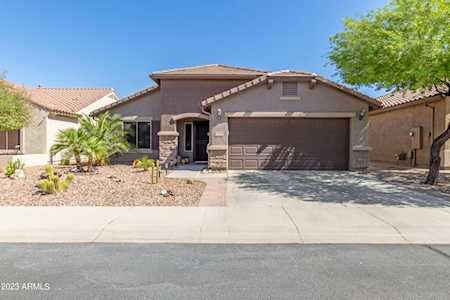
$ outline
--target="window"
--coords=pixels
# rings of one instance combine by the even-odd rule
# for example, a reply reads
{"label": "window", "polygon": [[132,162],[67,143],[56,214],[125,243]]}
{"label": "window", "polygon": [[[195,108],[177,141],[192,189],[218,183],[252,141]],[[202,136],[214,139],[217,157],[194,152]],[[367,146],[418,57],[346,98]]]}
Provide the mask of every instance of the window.
{"label": "window", "polygon": [[297,82],[283,82],[282,85],[282,97],[298,97],[298,87]]}
{"label": "window", "polygon": [[0,150],[6,150],[19,151],[20,149],[20,130],[15,130],[13,131],[0,131]]}
{"label": "window", "polygon": [[129,144],[133,147],[140,149],[151,149],[151,122],[124,122],[123,127],[126,134],[126,138]]}
{"label": "window", "polygon": [[193,128],[193,124],[191,123],[184,123],[184,150],[188,152],[192,151],[193,137],[192,130]]}
{"label": "window", "polygon": [[138,139],[137,137],[138,143],[138,148],[145,149],[149,149],[151,144],[150,141],[151,137],[150,122],[138,122]]}

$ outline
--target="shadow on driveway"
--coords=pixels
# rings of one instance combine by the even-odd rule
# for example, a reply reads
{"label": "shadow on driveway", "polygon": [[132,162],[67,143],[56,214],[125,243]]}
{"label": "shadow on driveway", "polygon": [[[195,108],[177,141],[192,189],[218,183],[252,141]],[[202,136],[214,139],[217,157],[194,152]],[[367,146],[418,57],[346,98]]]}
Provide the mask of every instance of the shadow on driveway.
{"label": "shadow on driveway", "polygon": [[450,196],[438,190],[425,191],[418,187],[419,183],[392,181],[393,182],[383,181],[384,175],[373,172],[367,174],[355,172],[333,171],[232,171],[228,180],[238,189],[242,189],[246,192],[250,191],[257,197],[258,192],[264,192],[305,201],[313,201],[329,203],[379,204],[389,206],[409,206],[432,207],[450,207]]}

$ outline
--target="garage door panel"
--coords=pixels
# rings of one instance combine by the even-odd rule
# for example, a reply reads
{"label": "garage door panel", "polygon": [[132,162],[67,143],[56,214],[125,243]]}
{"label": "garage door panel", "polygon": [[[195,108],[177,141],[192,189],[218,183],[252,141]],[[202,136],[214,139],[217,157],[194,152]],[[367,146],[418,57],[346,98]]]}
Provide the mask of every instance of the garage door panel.
{"label": "garage door panel", "polygon": [[230,154],[237,155],[243,155],[244,151],[243,153],[243,146],[230,146],[229,148]]}
{"label": "garage door panel", "polygon": [[327,170],[348,169],[349,134],[348,119],[310,119],[288,118],[231,118],[229,122],[230,133],[229,138],[229,168],[234,169],[312,169]]}

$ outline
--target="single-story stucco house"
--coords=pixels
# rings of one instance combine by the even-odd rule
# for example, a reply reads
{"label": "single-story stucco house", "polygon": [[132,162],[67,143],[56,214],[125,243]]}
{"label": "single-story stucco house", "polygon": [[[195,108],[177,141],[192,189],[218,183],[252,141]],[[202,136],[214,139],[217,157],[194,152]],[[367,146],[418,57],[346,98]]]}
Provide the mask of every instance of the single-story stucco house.
{"label": "single-story stucco house", "polygon": [[29,88],[15,86],[19,88],[23,89],[28,98],[31,108],[31,118],[27,127],[14,131],[0,132],[0,166],[4,167],[8,161],[15,159],[20,159],[28,166],[43,165],[47,163],[51,160],[56,161],[60,159],[60,155],[50,158],[50,148],[53,144],[59,131],[68,128],[78,126],[78,117],[83,114],[88,115],[93,111],[99,108],[116,102],[119,99],[113,89],[109,88],[49,88],[45,87]]}
{"label": "single-story stucco house", "polygon": [[267,72],[253,69],[215,64],[166,70],[151,73],[150,78],[156,82],[156,86],[145,89],[118,102],[95,111],[93,115],[108,111],[121,115],[128,134],[128,141],[136,147],[132,152],[122,155],[118,160],[127,161],[146,154],[160,161],[167,166],[184,157],[197,162],[208,162],[210,169],[290,169],[351,170],[368,168],[368,107],[379,105],[376,100],[313,73],[290,71]]}
{"label": "single-story stucco house", "polygon": [[[401,91],[393,92],[378,98],[380,105],[378,109],[374,110],[369,113],[369,144],[372,149],[370,153],[370,159],[375,162],[392,163],[408,166],[427,167],[429,163],[430,155],[430,148],[433,140],[441,134],[447,127],[450,120],[450,97],[443,96],[434,88],[423,91]],[[447,141],[441,155],[441,167],[450,167],[450,143]]]}

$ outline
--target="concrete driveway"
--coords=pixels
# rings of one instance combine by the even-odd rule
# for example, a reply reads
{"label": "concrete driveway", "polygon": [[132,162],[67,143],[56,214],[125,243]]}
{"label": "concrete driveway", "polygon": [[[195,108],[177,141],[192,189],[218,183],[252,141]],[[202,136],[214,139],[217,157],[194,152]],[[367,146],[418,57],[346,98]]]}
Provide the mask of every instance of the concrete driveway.
{"label": "concrete driveway", "polygon": [[251,206],[279,206],[290,207],[303,206],[308,203],[323,203],[349,205],[359,204],[364,205],[398,206],[450,208],[450,197],[446,194],[435,191],[424,191],[419,189],[413,184],[390,183],[379,179],[376,175],[353,172],[333,171],[229,171],[227,183],[228,197],[227,205],[242,207]]}

